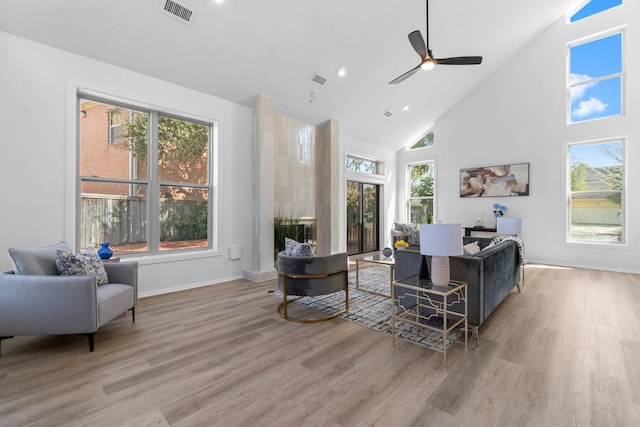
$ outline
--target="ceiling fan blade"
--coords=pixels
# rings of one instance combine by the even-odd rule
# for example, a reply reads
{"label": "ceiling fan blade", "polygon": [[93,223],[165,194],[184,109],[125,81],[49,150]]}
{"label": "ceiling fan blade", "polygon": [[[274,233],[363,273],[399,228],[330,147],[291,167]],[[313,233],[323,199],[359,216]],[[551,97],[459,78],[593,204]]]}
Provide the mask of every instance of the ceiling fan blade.
{"label": "ceiling fan blade", "polygon": [[389,84],[395,84],[399,83],[403,81],[414,74],[420,69],[421,65],[420,63],[419,65],[405,73],[396,78],[389,82]]}
{"label": "ceiling fan blade", "polygon": [[409,40],[411,44],[414,49],[423,60],[427,55],[427,49],[424,40],[420,31],[419,30],[415,30],[408,35]]}
{"label": "ceiling fan blade", "polygon": [[466,56],[464,57],[457,57],[438,59],[434,59],[435,63],[439,64],[448,65],[474,65],[481,64],[482,60],[482,56]]}

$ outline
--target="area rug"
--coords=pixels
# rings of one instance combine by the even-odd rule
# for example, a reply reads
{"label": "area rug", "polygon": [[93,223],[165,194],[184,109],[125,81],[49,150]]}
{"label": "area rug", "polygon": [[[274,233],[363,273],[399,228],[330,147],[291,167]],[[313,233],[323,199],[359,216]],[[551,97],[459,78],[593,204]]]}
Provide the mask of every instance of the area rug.
{"label": "area rug", "polygon": [[[349,311],[339,317],[383,333],[391,335],[391,314],[392,306],[391,299],[355,289],[355,271],[349,273]],[[396,337],[428,348],[437,351],[443,352],[443,334],[416,327],[406,322],[396,320]],[[390,294],[389,267],[372,265],[360,270],[360,287]],[[342,291],[327,295],[312,297],[304,297],[295,303],[328,314],[336,313],[344,308],[344,295]],[[457,329],[450,332],[447,337],[448,345],[456,341],[463,332]],[[282,298],[282,293],[278,291],[269,291],[272,295]],[[433,326],[440,327],[441,325],[434,322]]]}

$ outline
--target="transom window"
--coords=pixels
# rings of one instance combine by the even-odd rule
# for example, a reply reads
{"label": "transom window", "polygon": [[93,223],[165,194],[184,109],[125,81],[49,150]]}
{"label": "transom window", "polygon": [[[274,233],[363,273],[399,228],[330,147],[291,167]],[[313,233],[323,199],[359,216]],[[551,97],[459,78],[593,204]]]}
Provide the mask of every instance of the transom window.
{"label": "transom window", "polygon": [[570,22],[575,22],[588,17],[594,15],[622,4],[622,0],[591,0],[586,2],[580,9],[571,16]]}
{"label": "transom window", "polygon": [[346,169],[351,171],[360,172],[371,174],[379,174],[379,164],[377,161],[365,159],[348,155],[346,159]]}
{"label": "transom window", "polygon": [[569,46],[569,71],[568,75],[569,107],[569,123],[574,123],[599,118],[618,115],[622,114],[623,62],[622,56],[623,32],[616,33]]}
{"label": "transom window", "polygon": [[408,148],[411,150],[428,147],[432,147],[434,144],[434,134],[433,130],[428,131],[423,137],[414,144]]}
{"label": "transom window", "polygon": [[210,160],[213,124],[102,100],[82,95],[78,100],[79,116],[79,178],[81,191],[79,203],[78,224],[80,247],[96,246],[101,242],[109,242],[115,254],[146,253],[211,247],[211,173]]}
{"label": "transom window", "polygon": [[426,163],[409,165],[407,170],[409,195],[408,206],[408,222],[414,224],[429,223],[433,223],[434,203],[434,166],[432,161]]}
{"label": "transom window", "polygon": [[569,185],[568,198],[568,240],[575,242],[612,243],[623,243],[625,239],[624,219],[625,157],[625,140],[616,139],[612,140],[584,143],[568,144],[568,181]]}

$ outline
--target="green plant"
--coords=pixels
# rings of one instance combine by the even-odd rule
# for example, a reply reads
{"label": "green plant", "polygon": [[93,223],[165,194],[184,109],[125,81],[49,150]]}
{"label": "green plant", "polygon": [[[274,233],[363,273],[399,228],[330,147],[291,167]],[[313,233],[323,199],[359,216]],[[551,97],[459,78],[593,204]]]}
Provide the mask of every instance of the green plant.
{"label": "green plant", "polygon": [[301,219],[301,215],[286,214],[278,213],[274,218],[274,247],[276,255],[285,248],[285,238],[289,238],[294,240],[297,238],[298,228]]}

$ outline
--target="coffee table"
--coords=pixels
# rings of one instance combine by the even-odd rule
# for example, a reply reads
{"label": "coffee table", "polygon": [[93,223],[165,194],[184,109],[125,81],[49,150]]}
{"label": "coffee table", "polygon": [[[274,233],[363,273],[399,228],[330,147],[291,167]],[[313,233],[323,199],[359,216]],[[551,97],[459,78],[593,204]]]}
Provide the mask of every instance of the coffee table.
{"label": "coffee table", "polygon": [[[365,257],[356,259],[356,290],[358,290],[381,296],[387,297],[391,297],[391,288],[394,277],[395,259],[392,257],[386,257],[380,254],[381,255],[365,256]],[[361,288],[359,282],[360,264],[362,263],[366,263],[382,265],[388,266],[390,271],[389,289],[389,293],[379,292],[371,289]]]}

